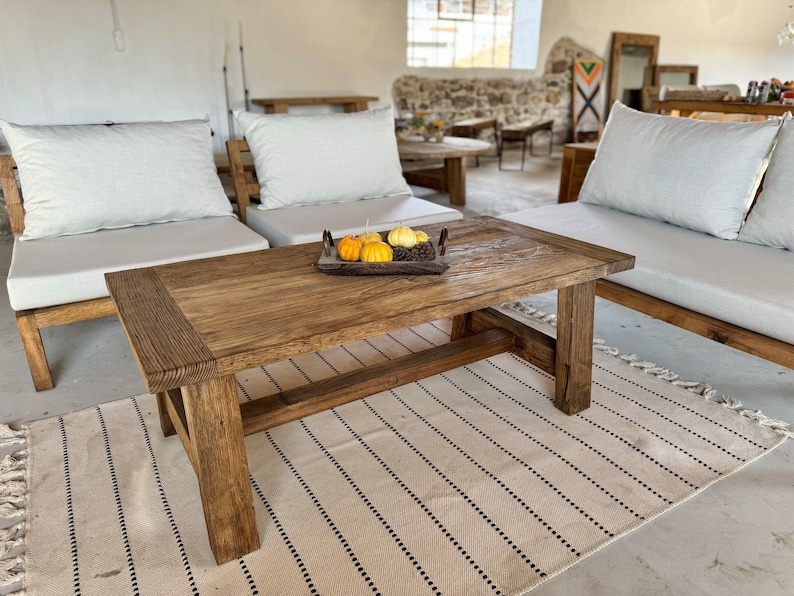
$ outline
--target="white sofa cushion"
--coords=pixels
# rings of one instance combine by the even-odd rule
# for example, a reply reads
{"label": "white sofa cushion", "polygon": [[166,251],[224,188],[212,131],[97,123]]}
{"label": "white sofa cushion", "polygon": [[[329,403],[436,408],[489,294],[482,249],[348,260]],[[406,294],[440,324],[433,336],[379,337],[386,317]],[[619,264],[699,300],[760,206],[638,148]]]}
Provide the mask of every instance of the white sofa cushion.
{"label": "white sofa cushion", "polygon": [[261,209],[274,209],[291,206],[343,202],[385,196],[409,196],[411,191],[402,174],[394,129],[393,110],[388,107],[374,110],[350,113],[296,115],[286,114],[263,115],[246,112],[235,112],[252,154],[261,187]]}
{"label": "white sofa cushion", "polygon": [[776,146],[772,154],[764,181],[763,188],[739,233],[738,240],[782,248],[794,251],[794,121],[790,120],[784,123]]}
{"label": "white sofa cushion", "polygon": [[580,201],[604,206],[670,223],[725,239],[735,239],[756,192],[780,127],[780,121],[749,122],[745,123],[713,122],[642,113],[616,102],[612,109],[601,140],[580,192]]}
{"label": "white sofa cushion", "polygon": [[369,229],[373,231],[388,231],[401,222],[405,225],[413,227],[463,218],[461,211],[441,206],[417,197],[392,196],[345,203],[312,205],[260,211],[252,205],[246,210],[246,220],[249,227],[268,239],[272,247],[321,241],[323,229],[329,229],[336,240],[348,234],[357,234],[363,232],[366,221],[369,220]]}
{"label": "white sofa cushion", "polygon": [[234,217],[230,216],[131,227],[117,230],[103,230],[88,234],[56,237],[27,242],[15,239],[7,283],[9,297],[12,308],[18,311],[109,296],[103,275],[108,272],[201,258],[265,249],[269,247],[267,240],[246,227]]}
{"label": "white sofa cushion", "polygon": [[27,240],[86,233],[101,229],[216,216],[230,216],[232,210],[216,172],[211,143],[211,130],[204,120],[107,125],[43,126],[22,126],[0,121],[0,125],[17,163],[25,210],[25,230],[20,239]]}
{"label": "white sofa cushion", "polygon": [[540,207],[502,216],[508,220],[635,255],[635,269],[608,276],[611,281],[684,307],[789,343],[794,343],[794,311],[791,307],[791,297],[794,293],[794,252],[747,243],[724,241],[705,234],[603,207],[575,202]]}

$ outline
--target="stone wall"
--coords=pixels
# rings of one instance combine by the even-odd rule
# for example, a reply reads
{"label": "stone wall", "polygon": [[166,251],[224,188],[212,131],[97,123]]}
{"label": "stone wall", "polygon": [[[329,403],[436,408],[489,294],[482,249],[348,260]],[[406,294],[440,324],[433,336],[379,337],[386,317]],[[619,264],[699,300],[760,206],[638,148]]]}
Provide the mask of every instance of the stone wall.
{"label": "stone wall", "polygon": [[[434,79],[409,75],[398,78],[393,85],[393,102],[400,113],[424,111],[429,115],[443,120],[445,132],[449,131],[453,122],[471,117],[495,116],[501,125],[523,121],[554,120],[554,143],[570,142],[572,134],[572,66],[574,58],[599,59],[596,54],[580,46],[569,38],[562,38],[554,44],[547,57],[543,76],[526,80],[498,79]],[[493,130],[485,130],[481,138],[494,140]]]}

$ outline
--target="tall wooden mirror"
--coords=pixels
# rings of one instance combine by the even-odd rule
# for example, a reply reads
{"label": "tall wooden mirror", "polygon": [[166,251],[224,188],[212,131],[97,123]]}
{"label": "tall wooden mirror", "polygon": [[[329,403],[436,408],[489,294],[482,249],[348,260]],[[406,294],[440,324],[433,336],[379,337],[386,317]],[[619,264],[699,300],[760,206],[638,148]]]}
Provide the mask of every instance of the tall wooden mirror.
{"label": "tall wooden mirror", "polygon": [[659,44],[659,36],[630,33],[614,32],[612,40],[611,57],[609,67],[609,108],[617,100],[633,108],[642,109],[642,88],[651,85],[653,81],[654,68],[657,63]]}

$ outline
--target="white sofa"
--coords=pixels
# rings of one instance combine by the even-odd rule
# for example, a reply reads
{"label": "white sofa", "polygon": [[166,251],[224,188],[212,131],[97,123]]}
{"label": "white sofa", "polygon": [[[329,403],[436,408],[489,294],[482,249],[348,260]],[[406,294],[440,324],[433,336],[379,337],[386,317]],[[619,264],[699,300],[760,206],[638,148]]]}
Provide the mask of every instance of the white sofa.
{"label": "white sofa", "polygon": [[[40,333],[41,328],[116,314],[103,278],[106,272],[270,248],[267,240],[246,227],[235,217],[215,171],[209,126],[203,120],[174,123],[149,123],[107,126],[21,126],[0,122],[13,154],[0,156],[0,176],[15,238],[7,286],[36,391],[54,387]],[[14,177],[18,166],[19,185]]]}
{"label": "white sofa", "polygon": [[[794,369],[794,171],[790,166],[794,157],[794,124],[788,118],[781,123],[728,123],[699,121],[636,113],[620,105],[612,113],[577,202],[545,206],[507,215],[505,219],[636,255],[635,269],[608,277],[598,288],[599,295],[740,349]],[[758,183],[765,173],[763,190],[756,198]]]}
{"label": "white sofa", "polygon": [[[362,232],[368,223],[370,231],[383,231],[393,228],[398,222],[414,227],[463,218],[460,211],[412,196],[410,188],[403,177],[397,148],[392,108],[383,108],[364,112],[310,115],[273,114],[267,115],[240,112],[236,114],[246,140],[226,142],[240,219],[268,240],[273,247],[319,241],[327,228],[335,238]],[[250,150],[253,157],[257,179],[244,169],[241,153]],[[258,196],[258,202],[251,202],[252,196]]]}

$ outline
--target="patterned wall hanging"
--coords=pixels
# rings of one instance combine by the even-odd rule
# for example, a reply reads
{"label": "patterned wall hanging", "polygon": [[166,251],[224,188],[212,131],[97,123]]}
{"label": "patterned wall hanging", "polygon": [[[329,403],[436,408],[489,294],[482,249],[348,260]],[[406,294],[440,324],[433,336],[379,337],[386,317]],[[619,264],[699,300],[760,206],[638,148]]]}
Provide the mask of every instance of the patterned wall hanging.
{"label": "patterned wall hanging", "polygon": [[573,88],[572,93],[573,117],[572,121],[573,141],[578,142],[597,140],[603,127],[604,105],[602,88],[603,72],[603,61],[596,59],[573,59]]}

